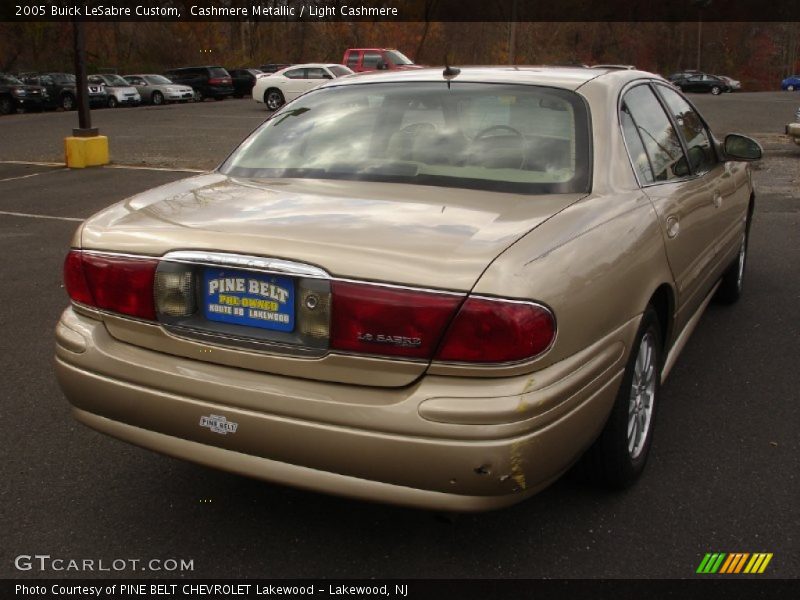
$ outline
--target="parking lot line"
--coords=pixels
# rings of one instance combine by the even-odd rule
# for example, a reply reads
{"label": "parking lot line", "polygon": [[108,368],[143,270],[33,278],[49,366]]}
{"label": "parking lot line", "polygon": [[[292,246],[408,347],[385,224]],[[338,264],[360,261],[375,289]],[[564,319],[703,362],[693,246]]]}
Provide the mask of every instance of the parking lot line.
{"label": "parking lot line", "polygon": [[34,177],[36,176],[54,172],[55,171],[43,171],[41,172],[33,173],[25,175],[19,176],[10,177],[2,179],[0,179],[0,183],[10,181],[24,179]]}
{"label": "parking lot line", "polygon": [[78,222],[82,222],[86,219],[80,218],[66,217],[47,215],[24,213],[8,211],[0,211],[0,215],[14,216],[19,217],[42,219],[58,220],[67,221]]}
{"label": "parking lot line", "polygon": [[[100,167],[102,168],[136,170],[162,171],[171,172],[204,173],[209,169],[176,168],[160,167],[154,167],[134,165],[115,164],[111,164]],[[0,160],[0,164],[21,165],[49,167],[67,167],[64,163],[49,162],[27,161]],[[5,181],[16,178],[5,179],[0,181]],[[32,175],[22,176],[27,177]]]}

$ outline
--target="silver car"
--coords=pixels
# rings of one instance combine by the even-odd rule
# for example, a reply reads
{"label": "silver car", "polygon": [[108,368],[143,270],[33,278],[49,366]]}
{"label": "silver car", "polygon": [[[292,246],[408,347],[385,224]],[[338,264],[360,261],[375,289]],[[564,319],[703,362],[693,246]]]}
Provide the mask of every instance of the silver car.
{"label": "silver car", "polygon": [[159,105],[171,102],[188,102],[193,100],[193,91],[191,87],[174,83],[170,80],[162,75],[156,74],[135,74],[124,76],[125,80],[136,88],[141,96],[142,101],[155,105]]}
{"label": "silver car", "polygon": [[123,105],[132,106],[137,106],[141,103],[141,99],[140,95],[136,89],[128,84],[123,78],[115,74],[93,74],[88,76],[88,81],[90,85],[100,86],[104,87],[107,94],[107,107],[112,108]]}

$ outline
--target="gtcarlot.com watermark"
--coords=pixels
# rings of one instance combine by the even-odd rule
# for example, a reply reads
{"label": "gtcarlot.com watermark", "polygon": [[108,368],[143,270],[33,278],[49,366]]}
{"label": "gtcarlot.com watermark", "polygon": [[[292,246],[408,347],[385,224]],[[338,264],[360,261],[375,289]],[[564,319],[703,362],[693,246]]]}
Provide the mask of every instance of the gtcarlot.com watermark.
{"label": "gtcarlot.com watermark", "polygon": [[50,572],[112,572],[135,571],[164,572],[183,572],[194,571],[194,559],[158,558],[147,559],[129,558],[101,559],[93,558],[74,558],[58,557],[42,554],[34,555],[18,555],[14,560],[14,567],[19,571]]}

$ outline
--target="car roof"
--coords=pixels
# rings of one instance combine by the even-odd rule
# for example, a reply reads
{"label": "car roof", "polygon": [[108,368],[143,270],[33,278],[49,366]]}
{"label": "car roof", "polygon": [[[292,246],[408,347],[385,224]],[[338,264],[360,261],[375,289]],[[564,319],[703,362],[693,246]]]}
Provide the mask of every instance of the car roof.
{"label": "car roof", "polygon": [[[628,69],[580,67],[520,66],[475,66],[473,67],[457,67],[461,70],[452,80],[463,82],[482,82],[538,85],[561,88],[573,91],[589,81],[606,76],[625,81],[646,78],[664,79],[661,76],[642,71]],[[410,70],[402,70],[370,73],[369,77],[337,79],[335,85],[355,85],[367,82],[372,83],[399,81],[443,81],[443,67]]]}

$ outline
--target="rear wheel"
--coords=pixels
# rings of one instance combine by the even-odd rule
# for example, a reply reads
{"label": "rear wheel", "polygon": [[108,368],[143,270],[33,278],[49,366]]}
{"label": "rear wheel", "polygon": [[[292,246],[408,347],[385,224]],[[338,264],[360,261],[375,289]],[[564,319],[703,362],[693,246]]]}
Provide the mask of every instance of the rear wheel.
{"label": "rear wheel", "polygon": [[159,105],[163,104],[164,101],[164,97],[162,93],[158,91],[154,91],[151,97],[151,101],[153,105]]}
{"label": "rear wheel", "polygon": [[795,90],[795,86],[790,84],[790,85],[787,86],[787,91],[793,91]]}
{"label": "rear wheel", "polygon": [[268,109],[272,111],[276,110],[282,106],[285,102],[285,99],[281,91],[275,88],[269,88],[265,93],[264,102]]}
{"label": "rear wheel", "polygon": [[721,88],[717,86],[713,86],[710,91],[712,95],[719,95],[721,92]]}
{"label": "rear wheel", "polygon": [[194,98],[195,102],[203,102],[205,98],[203,94],[200,90],[195,90],[194,93]]}
{"label": "rear wheel", "polygon": [[716,293],[716,300],[724,304],[733,304],[740,298],[742,293],[744,272],[746,264],[750,222],[748,218],[736,258],[726,270],[722,277],[720,285]]}
{"label": "rear wheel", "polygon": [[659,399],[662,362],[662,340],[658,316],[653,307],[649,305],[643,315],[613,408],[603,431],[584,457],[584,467],[591,479],[610,488],[623,489],[634,483],[643,471],[652,441],[654,422]]}

